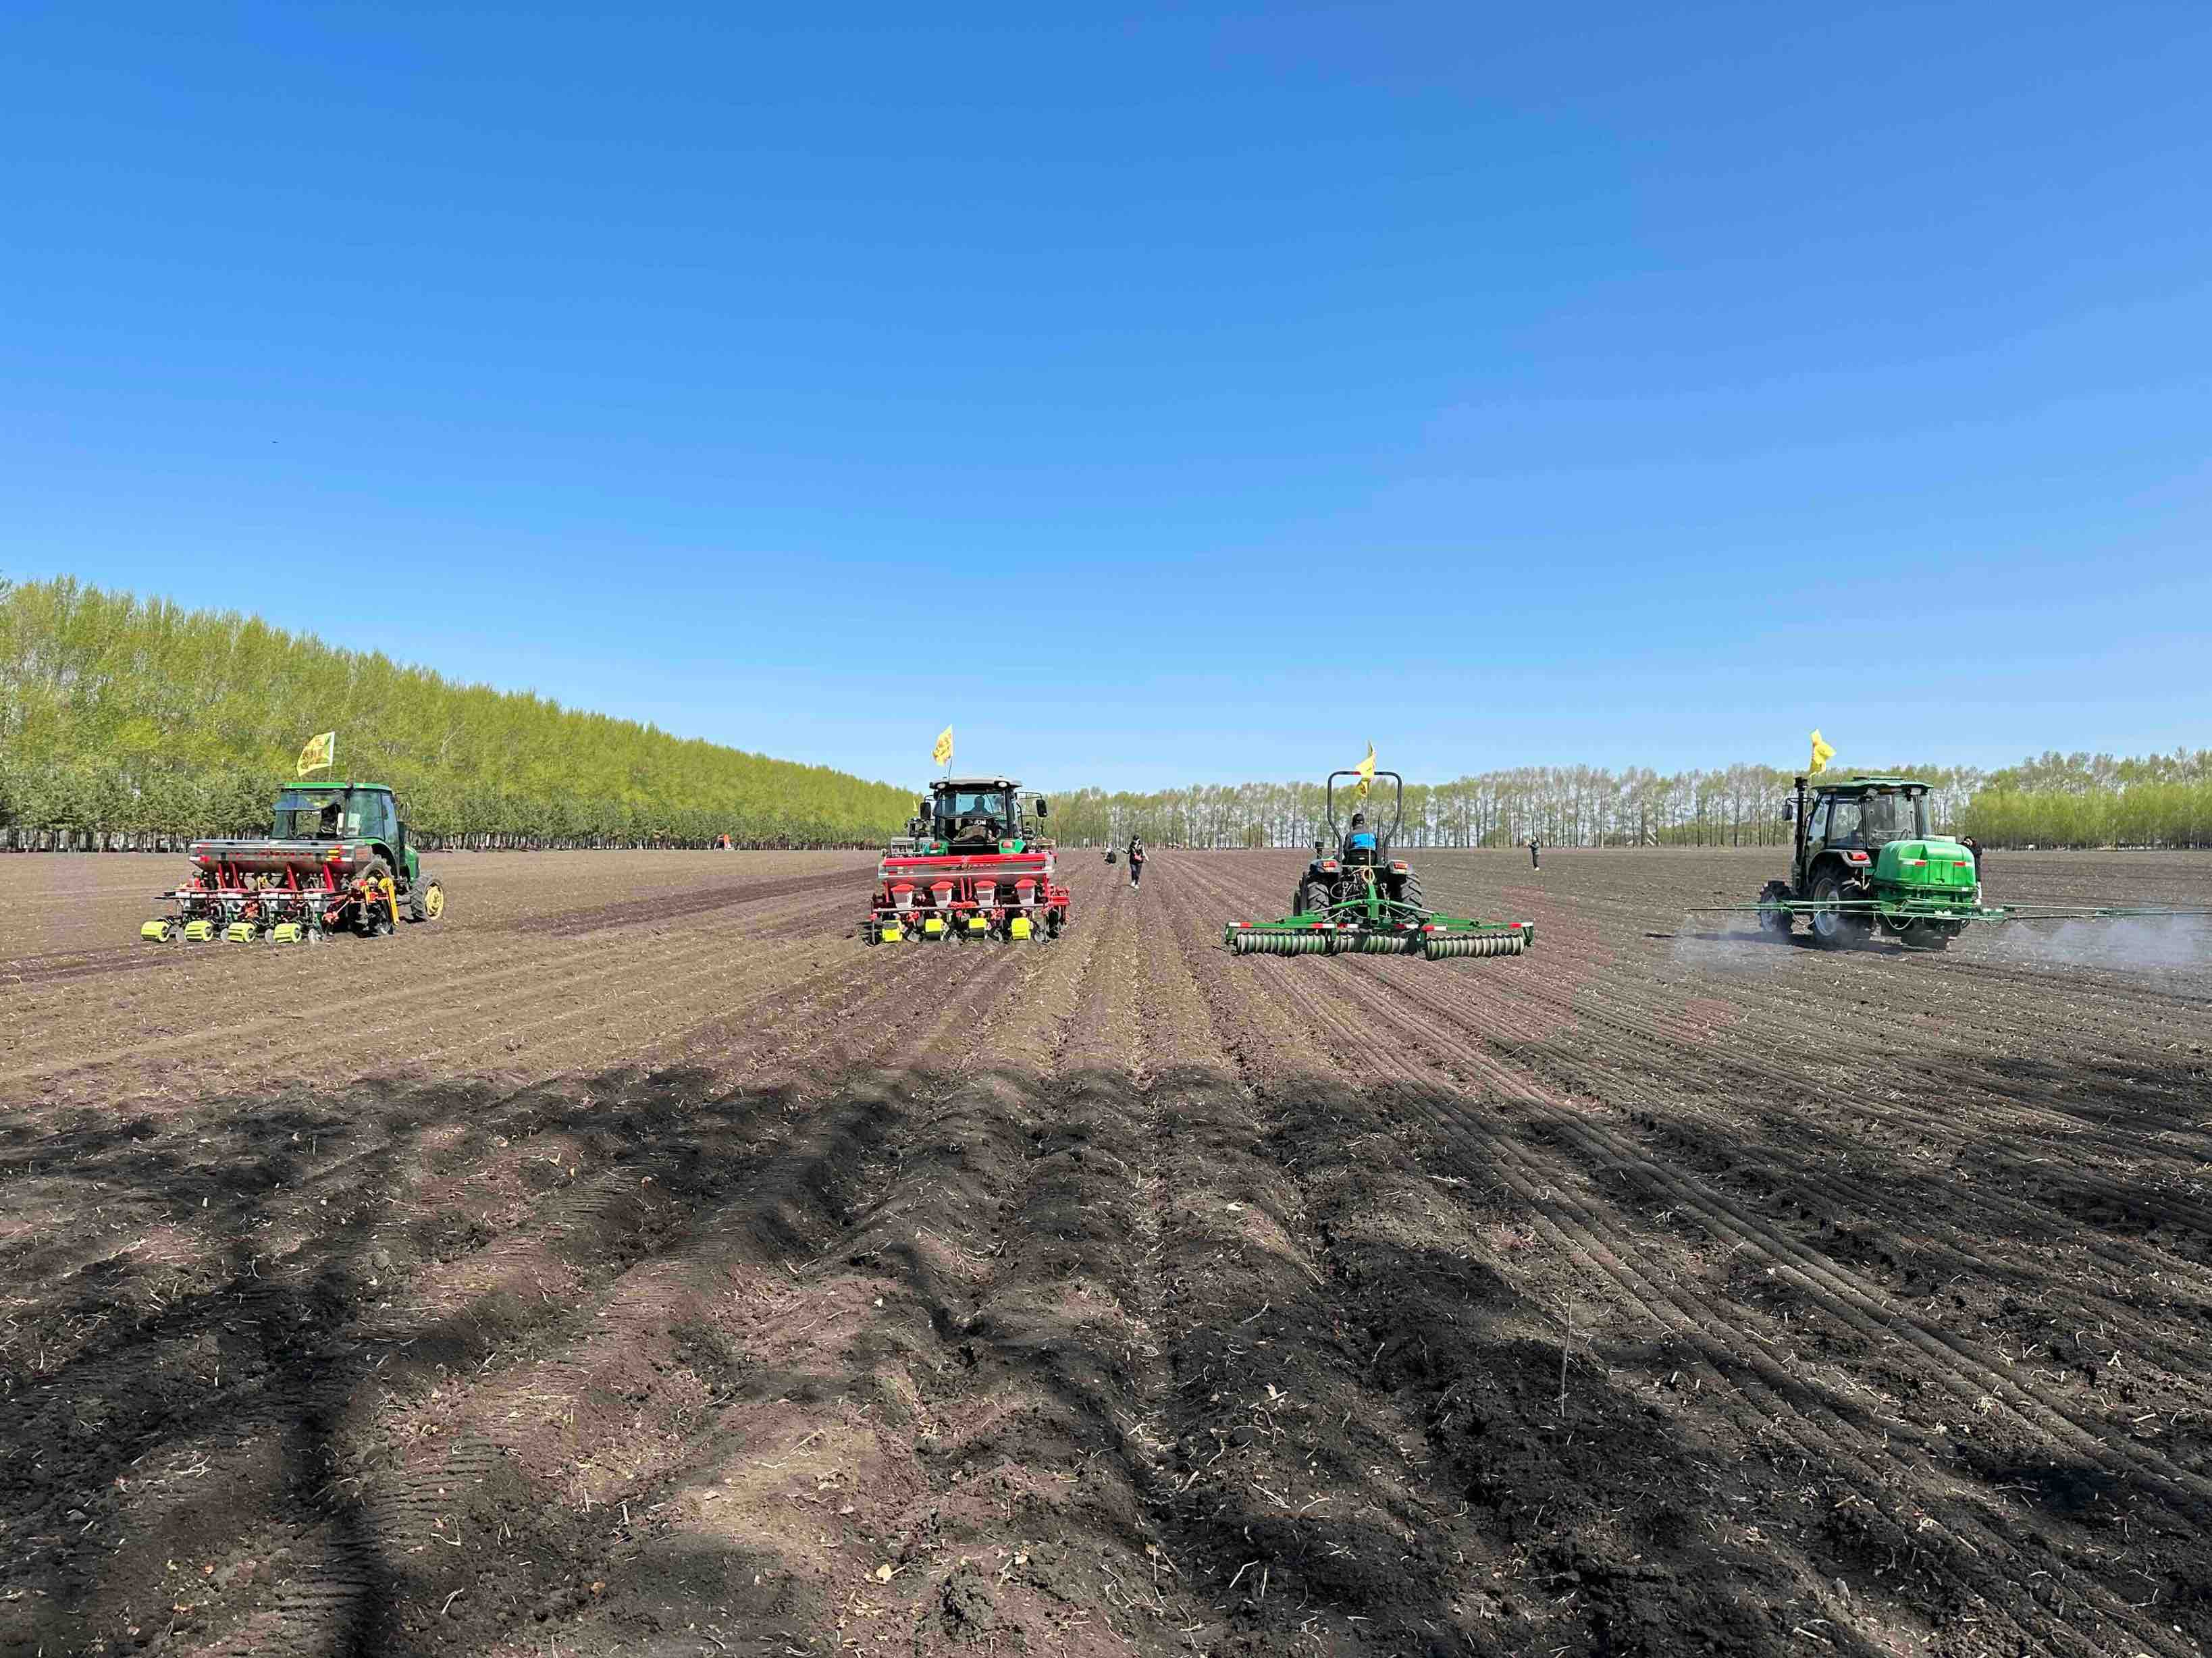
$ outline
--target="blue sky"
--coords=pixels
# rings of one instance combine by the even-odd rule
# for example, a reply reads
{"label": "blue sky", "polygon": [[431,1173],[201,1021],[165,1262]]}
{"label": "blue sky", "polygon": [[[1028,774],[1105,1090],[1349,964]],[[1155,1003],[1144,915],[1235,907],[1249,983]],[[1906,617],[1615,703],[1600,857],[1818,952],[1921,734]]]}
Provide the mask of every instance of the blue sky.
{"label": "blue sky", "polygon": [[843,8],[817,21],[760,22],[770,9],[18,4],[0,61],[0,566],[242,609],[346,643],[748,747],[910,780],[949,722],[964,767],[1013,768],[1051,787],[1318,774],[1363,751],[1423,778],[1534,762],[1661,766],[1797,758],[1817,723],[1851,762],[1910,755],[1997,764],[2048,746],[2131,751],[2211,743],[2212,11],[2200,5],[1489,7]]}

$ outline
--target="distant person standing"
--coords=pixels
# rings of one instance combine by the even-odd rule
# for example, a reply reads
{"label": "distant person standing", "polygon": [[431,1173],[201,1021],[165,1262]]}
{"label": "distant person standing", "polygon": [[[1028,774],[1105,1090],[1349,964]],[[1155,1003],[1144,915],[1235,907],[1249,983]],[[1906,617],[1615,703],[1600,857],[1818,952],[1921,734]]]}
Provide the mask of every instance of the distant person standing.
{"label": "distant person standing", "polygon": [[1532,835],[1528,843],[1528,847],[1530,855],[1532,870],[1540,868],[1539,858],[1540,845],[1538,838]]}
{"label": "distant person standing", "polygon": [[1133,835],[1128,848],[1129,884],[1133,890],[1140,886],[1141,875],[1146,858],[1146,849],[1139,837]]}

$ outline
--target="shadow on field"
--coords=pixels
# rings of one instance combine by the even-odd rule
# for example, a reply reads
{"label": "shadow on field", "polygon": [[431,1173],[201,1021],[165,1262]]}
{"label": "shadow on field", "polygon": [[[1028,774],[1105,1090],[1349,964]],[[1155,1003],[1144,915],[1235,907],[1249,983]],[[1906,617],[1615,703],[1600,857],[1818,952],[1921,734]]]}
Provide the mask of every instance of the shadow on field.
{"label": "shadow on field", "polygon": [[[1139,1652],[1784,1653],[1814,1616],[1832,1650],[1869,1652],[1835,1594],[1888,1627],[1923,1627],[1944,1603],[2034,1606],[1997,1561],[1932,1563],[1892,1518],[1872,1509],[1775,1534],[1721,1518],[1782,1511],[1849,1481],[1729,1436],[1741,1420],[1667,1385],[1667,1344],[1577,1337],[1544,1289],[1563,1273],[1465,1180],[1439,1175],[1437,1142],[1352,1079],[1301,1077],[1255,1096],[1234,1075],[1198,1067],[1159,1073],[866,1071],[726,1091],[697,1071],[614,1072],[524,1089],[369,1079],[121,1116],[0,1116],[0,1174],[25,1230],[0,1244],[8,1298],[0,1468],[8,1584],[0,1649],[464,1652],[553,1633],[568,1652],[636,1650],[689,1625],[827,1651],[866,1562],[897,1561],[871,1614],[920,1654],[1083,1641],[1094,1621]],[[780,1517],[799,1511],[781,1486],[711,1533],[676,1497],[762,1420],[799,1413],[869,1441],[902,1481],[897,1515],[859,1537],[812,1497],[804,1532],[844,1564],[839,1579]],[[754,1268],[853,1314],[819,1330],[684,1313],[649,1327],[614,1321],[617,1291],[642,1282],[726,1282]],[[662,1460],[614,1498],[548,1478],[549,1452],[645,1424]],[[1991,1464],[2054,1493],[2044,1522],[2091,1532],[2114,1494],[2031,1445]],[[568,1415],[444,1415],[537,1363],[568,1375]],[[1807,1411],[1861,1408],[1808,1377]],[[619,1382],[583,1354],[634,1349]]]}

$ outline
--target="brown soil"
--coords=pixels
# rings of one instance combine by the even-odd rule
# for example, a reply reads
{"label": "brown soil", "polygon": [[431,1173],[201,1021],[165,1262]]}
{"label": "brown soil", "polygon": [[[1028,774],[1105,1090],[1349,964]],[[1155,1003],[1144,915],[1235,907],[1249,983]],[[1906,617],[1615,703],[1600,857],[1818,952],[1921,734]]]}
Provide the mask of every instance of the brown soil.
{"label": "brown soil", "polygon": [[[1744,901],[1771,872],[1772,853],[1435,854],[1420,860],[1433,903],[1538,921],[1538,952],[1497,961],[1231,957],[1219,923],[1276,914],[1298,855],[1163,853],[1134,893],[1122,872],[1073,855],[1076,923],[1054,944],[863,948],[852,938],[868,860],[840,853],[449,857],[445,920],[309,950],[131,945],[164,859],[49,857],[0,860],[0,1651],[3,1653],[650,1654],[2192,1654],[2212,1639],[2212,967],[2187,928],[1980,931],[1939,957],[1770,944],[1685,904]],[[2207,902],[2212,863],[2179,856],[1996,855],[1997,897]]]}

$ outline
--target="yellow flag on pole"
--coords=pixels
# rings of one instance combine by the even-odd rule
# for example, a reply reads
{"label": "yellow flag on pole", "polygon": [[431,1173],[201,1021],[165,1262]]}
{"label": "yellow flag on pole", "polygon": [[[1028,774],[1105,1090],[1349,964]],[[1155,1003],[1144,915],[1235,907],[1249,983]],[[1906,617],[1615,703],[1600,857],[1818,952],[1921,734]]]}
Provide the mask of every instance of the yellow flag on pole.
{"label": "yellow flag on pole", "polygon": [[1369,794],[1374,780],[1376,760],[1374,746],[1370,741],[1365,758],[1357,768],[1358,780],[1356,785],[1357,798],[1364,800]]}
{"label": "yellow flag on pole", "polygon": [[1824,740],[1820,731],[1816,729],[1811,734],[1811,757],[1808,775],[1818,774],[1825,771],[1828,762],[1836,753],[1836,750]]}
{"label": "yellow flag on pole", "polygon": [[299,757],[297,775],[305,776],[313,770],[329,768],[334,765],[335,732],[331,732],[314,736],[304,747]]}
{"label": "yellow flag on pole", "polygon": [[938,738],[933,750],[933,758],[936,764],[950,767],[953,755],[953,730],[948,726]]}

